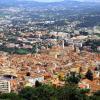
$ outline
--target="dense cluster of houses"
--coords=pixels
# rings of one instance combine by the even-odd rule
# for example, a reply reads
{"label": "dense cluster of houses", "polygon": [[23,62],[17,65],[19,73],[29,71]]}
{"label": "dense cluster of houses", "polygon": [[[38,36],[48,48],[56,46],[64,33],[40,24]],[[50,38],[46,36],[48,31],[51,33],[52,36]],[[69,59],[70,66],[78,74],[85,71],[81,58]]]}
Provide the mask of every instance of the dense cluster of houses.
{"label": "dense cluster of houses", "polygon": [[[17,92],[18,91],[24,87],[29,86],[33,87],[34,86],[36,81],[37,81],[48,84],[52,84],[58,86],[63,86],[65,82],[58,78],[60,75],[62,79],[63,78],[72,72],[74,72],[78,74],[80,73],[83,77],[80,81],[79,86],[81,88],[90,88],[92,92],[97,91],[95,90],[100,90],[100,55],[95,53],[87,52],[89,51],[84,50],[80,52],[76,50],[75,46],[71,45],[64,47],[62,45],[60,46],[53,46],[53,47],[48,49],[44,49],[43,52],[39,53],[23,55],[14,54],[10,55],[8,53],[0,52],[0,92],[9,92],[13,91]],[[92,81],[84,77],[87,72],[90,69],[92,71],[93,75],[93,79]]]}

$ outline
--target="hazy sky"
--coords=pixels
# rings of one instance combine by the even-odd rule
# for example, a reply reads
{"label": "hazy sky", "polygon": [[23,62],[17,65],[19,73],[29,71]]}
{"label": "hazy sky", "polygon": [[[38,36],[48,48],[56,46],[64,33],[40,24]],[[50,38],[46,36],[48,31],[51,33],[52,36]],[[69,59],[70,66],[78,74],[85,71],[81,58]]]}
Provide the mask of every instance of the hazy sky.
{"label": "hazy sky", "polygon": [[63,0],[33,0],[35,1],[46,2],[52,2],[61,1],[65,1]]}
{"label": "hazy sky", "polygon": [[76,0],[79,1],[85,1],[96,2],[100,2],[100,0]]}
{"label": "hazy sky", "polygon": [[[54,2],[61,1],[65,1],[63,0],[24,0],[27,1],[33,1],[46,2]],[[94,2],[95,1],[96,2],[100,2],[100,0],[76,0],[77,1],[83,1],[81,2],[85,1]],[[18,0],[20,1],[22,0]],[[74,0],[72,0],[74,1],[76,1]],[[71,0],[68,0],[69,1]],[[67,0],[66,0],[66,1],[67,1]]]}
{"label": "hazy sky", "polygon": [[[40,2],[56,2],[56,1],[64,1],[64,0],[34,0],[34,1],[40,1]],[[93,2],[93,1],[100,1],[100,0],[76,0],[76,1],[92,1]],[[68,1],[66,0],[66,1]],[[32,1],[32,0],[31,0]],[[68,0],[69,1],[69,0]]]}

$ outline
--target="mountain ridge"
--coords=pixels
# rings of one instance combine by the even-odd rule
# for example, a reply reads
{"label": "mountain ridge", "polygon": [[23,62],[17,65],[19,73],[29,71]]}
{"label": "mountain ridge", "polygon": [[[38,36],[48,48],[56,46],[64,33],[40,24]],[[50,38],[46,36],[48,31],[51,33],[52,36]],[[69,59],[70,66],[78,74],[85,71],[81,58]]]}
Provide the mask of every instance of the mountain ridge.
{"label": "mountain ridge", "polygon": [[100,5],[100,3],[96,3],[88,2],[90,3],[77,1],[75,0],[66,0],[59,2],[42,2],[32,1],[28,0],[30,1],[20,0],[3,0],[1,1],[0,2],[0,7],[5,7],[9,6],[7,7],[13,6],[17,6],[17,7],[21,5],[23,5],[23,7],[29,7],[27,6],[34,7],[45,7],[52,6],[56,6],[60,7],[58,6],[71,7],[76,6],[80,7],[84,7],[87,6],[88,8],[88,5],[92,5],[92,6],[96,4],[96,5]]}

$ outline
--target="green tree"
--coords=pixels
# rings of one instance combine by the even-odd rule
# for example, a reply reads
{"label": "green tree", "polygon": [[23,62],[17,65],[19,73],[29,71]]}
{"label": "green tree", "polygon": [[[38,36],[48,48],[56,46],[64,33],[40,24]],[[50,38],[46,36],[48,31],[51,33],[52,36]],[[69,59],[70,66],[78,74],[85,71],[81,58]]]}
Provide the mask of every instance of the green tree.
{"label": "green tree", "polygon": [[33,93],[35,89],[34,89],[31,87],[26,87],[22,89],[19,93],[20,96],[26,100],[33,100],[31,99],[33,94]]}
{"label": "green tree", "polygon": [[18,95],[15,93],[5,93],[0,95],[0,100],[2,99],[7,100],[25,100],[23,99]]}
{"label": "green tree", "polygon": [[70,75],[66,77],[65,82],[71,84],[78,84],[80,80],[80,76],[73,72],[71,73],[70,74]]}
{"label": "green tree", "polygon": [[58,89],[57,100],[86,100],[87,96],[86,98],[86,95],[80,93],[80,91],[76,86],[72,85],[68,85],[64,87]]}
{"label": "green tree", "polygon": [[53,98],[56,98],[55,94],[56,90],[53,86],[45,85],[41,85],[41,86],[33,88],[31,87],[27,87],[21,90],[20,95],[22,97],[26,100],[57,100]]}
{"label": "green tree", "polygon": [[88,70],[85,76],[86,78],[92,81],[93,79],[93,74],[91,70]]}
{"label": "green tree", "polygon": [[100,100],[100,90],[98,91],[97,91],[93,94],[94,95],[89,98],[92,100]]}
{"label": "green tree", "polygon": [[43,84],[38,81],[35,82],[35,87],[38,87],[42,85]]}
{"label": "green tree", "polygon": [[57,97],[55,97],[56,89],[52,86],[47,85],[43,85],[37,88],[36,89],[35,95],[40,99],[38,100],[52,100]]}

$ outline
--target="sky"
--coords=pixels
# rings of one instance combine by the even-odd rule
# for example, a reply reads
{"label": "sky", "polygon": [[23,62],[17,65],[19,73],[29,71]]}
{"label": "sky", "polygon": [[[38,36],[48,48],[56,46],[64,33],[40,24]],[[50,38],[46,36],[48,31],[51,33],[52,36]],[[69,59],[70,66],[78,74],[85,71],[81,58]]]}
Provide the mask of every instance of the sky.
{"label": "sky", "polygon": [[60,1],[64,1],[62,0],[35,0],[38,1],[49,2],[53,2]]}
{"label": "sky", "polygon": [[29,1],[34,1],[45,2],[54,2],[65,1],[63,0],[26,0]]}
{"label": "sky", "polygon": [[[59,1],[64,1],[64,0],[25,0],[25,1],[39,1],[39,2],[59,2]],[[76,1],[81,1],[84,2],[84,1],[86,2],[89,1],[89,2],[100,2],[100,0],[76,0]],[[20,1],[20,0],[19,0]],[[66,1],[67,1],[67,0]],[[69,0],[68,0],[69,1]],[[74,1],[74,0],[73,0]]]}
{"label": "sky", "polygon": [[95,2],[100,2],[100,0],[76,0],[79,1],[84,1]]}

